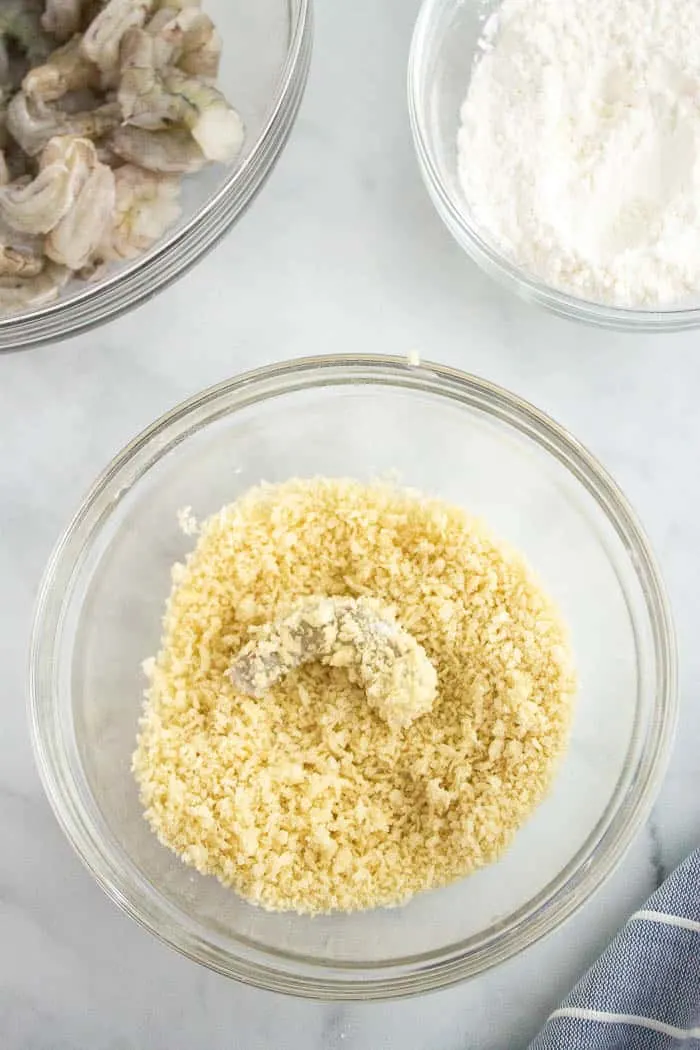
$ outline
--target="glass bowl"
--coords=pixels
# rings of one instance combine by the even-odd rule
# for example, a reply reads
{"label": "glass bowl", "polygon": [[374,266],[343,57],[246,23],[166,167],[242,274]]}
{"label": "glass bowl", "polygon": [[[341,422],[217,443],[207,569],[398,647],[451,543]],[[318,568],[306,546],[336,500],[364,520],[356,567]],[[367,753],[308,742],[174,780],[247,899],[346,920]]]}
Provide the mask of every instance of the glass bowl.
{"label": "glass bowl", "polygon": [[312,45],[312,0],[204,0],[203,7],[216,24],[224,43],[219,86],[242,116],[248,133],[242,154],[230,165],[213,165],[196,175],[187,176],[183,183],[183,217],[150,252],[129,264],[112,267],[104,279],[91,285],[74,280],[55,303],[0,319],[0,350],[15,350],[68,337],[112,319],[150,298],[186,271],[214,246],[253,200],[280,156],[294,123],[307,81]]}
{"label": "glass bowl", "polygon": [[[398,359],[360,356],[306,359],[246,374],[196,396],[152,425],[120,454],[97,481],[53,554],[41,588],[31,650],[30,711],[35,754],[48,797],[67,836],[96,879],[121,908],[180,952],[219,972],[268,989],[322,999],[376,999],[416,994],[452,984],[502,962],[556,927],[584,903],[614,869],[645,820],[664,774],[677,708],[674,634],[662,583],[646,540],[624,497],[596,461],[562,429],[527,403],[486,382],[435,364],[412,366]],[[158,649],[164,600],[170,589],[170,566],[194,546],[178,527],[177,510],[189,506],[201,519],[261,481],[278,482],[293,476],[338,475],[370,480],[390,472],[402,483],[460,504],[489,521],[498,534],[525,552],[570,623],[581,681],[571,747],[549,798],[522,829],[504,860],[448,888],[420,895],[403,908],[318,918],[266,913],[184,865],[158,842],[144,820],[130,768],[144,683],[140,662]]]}
{"label": "glass bowl", "polygon": [[500,0],[424,0],[415,28],[409,61],[408,82],[408,101],[411,125],[420,169],[431,198],[441,218],[458,243],[483,270],[526,300],[564,317],[612,329],[655,332],[687,329],[700,326],[700,299],[667,308],[649,309],[621,308],[581,299],[546,285],[513,262],[481,233],[473,219],[459,182],[457,142],[461,106],[466,94],[484,25],[487,20],[500,5]]}

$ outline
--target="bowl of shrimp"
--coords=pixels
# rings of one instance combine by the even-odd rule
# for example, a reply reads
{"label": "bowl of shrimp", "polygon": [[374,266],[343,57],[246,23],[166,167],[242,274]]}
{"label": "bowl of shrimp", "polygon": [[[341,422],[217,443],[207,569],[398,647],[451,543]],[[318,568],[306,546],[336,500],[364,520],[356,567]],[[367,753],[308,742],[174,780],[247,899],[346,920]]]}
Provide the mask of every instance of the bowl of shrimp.
{"label": "bowl of shrimp", "polygon": [[256,196],[277,161],[295,121],[308,75],[312,34],[312,0],[110,0],[4,0],[0,5],[0,350],[18,350],[78,334],[130,310],[181,276],[217,243]]}

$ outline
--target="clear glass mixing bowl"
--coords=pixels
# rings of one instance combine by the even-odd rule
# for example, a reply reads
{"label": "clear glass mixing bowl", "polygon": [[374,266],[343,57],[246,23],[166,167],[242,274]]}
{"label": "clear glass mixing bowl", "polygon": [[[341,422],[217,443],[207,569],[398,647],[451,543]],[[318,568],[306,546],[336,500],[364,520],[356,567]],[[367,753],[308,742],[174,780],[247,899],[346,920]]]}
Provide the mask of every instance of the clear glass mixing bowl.
{"label": "clear glass mixing bowl", "polygon": [[74,281],[56,303],[0,319],[0,351],[21,349],[73,335],[116,317],[151,297],[189,269],[216,244],[249,205],[273,168],[292,129],[306,84],[312,47],[312,0],[205,0],[203,6],[218,28],[224,43],[219,86],[246,121],[247,137],[242,154],[230,165],[215,165],[183,181],[183,214],[181,220],[149,253],[130,264],[112,268],[103,280],[94,284]]}
{"label": "clear glass mixing bowl", "polygon": [[409,113],[419,165],[430,196],[441,218],[458,243],[483,270],[523,298],[564,317],[612,329],[655,332],[687,329],[700,326],[700,300],[664,309],[626,309],[583,300],[546,285],[508,259],[479,229],[473,219],[459,182],[457,143],[461,106],[466,94],[484,24],[500,5],[501,0],[424,0],[415,28],[409,61],[408,84]]}
{"label": "clear glass mixing bowl", "polygon": [[[328,358],[300,360],[241,376],[197,396],[155,423],[117,457],[96,483],[53,554],[41,589],[31,651],[30,722],[41,776],[56,815],[79,855],[113,900],[140,923],[188,956],[220,972],[269,989],[327,999],[370,999],[411,995],[451,984],[505,960],[559,925],[609,876],[647,816],[666,764],[676,716],[675,649],[671,619],[656,565],[635,517],[614,483],[582,447],[551,420],[504,390],[450,369],[380,357]],[[503,861],[444,890],[423,894],[401,909],[317,918],[265,913],[184,865],[158,842],[143,819],[130,767],[144,683],[140,662],[157,650],[171,566],[193,546],[178,527],[176,512],[189,504],[199,518],[214,512],[262,479],[273,482],[299,475],[347,475],[368,481],[391,471],[406,484],[457,503],[488,520],[501,536],[526,552],[571,624],[581,683],[571,747],[550,797],[523,829]]]}

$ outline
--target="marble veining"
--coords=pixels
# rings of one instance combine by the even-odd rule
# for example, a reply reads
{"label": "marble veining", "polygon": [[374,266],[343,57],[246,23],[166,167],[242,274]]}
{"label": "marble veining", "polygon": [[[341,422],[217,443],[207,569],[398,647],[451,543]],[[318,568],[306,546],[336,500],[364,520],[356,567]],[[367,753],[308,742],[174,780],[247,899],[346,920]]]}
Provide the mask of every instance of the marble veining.
{"label": "marble veining", "polygon": [[[354,4],[318,3],[316,51],[307,97],[291,144],[258,201],[223,244],[179,284],[129,317],[65,344],[0,359],[0,659],[3,715],[0,736],[0,1022],[3,1050],[295,1050],[516,1050],[523,1048],[571,985],[672,867],[699,842],[700,676],[698,558],[700,547],[700,492],[698,488],[700,357],[696,333],[663,337],[602,334],[546,316],[508,296],[469,263],[443,230],[421,185],[412,153],[404,95],[405,61],[418,0],[356,0]],[[225,981],[187,962],[140,930],[104,897],[67,845],[44,799],[30,752],[24,707],[27,646],[34,598],[52,544],[91,481],[114,453],[142,427],[182,398],[237,371],[303,353],[352,352],[361,349],[406,354],[410,349],[504,383],[552,414],[599,455],[634,503],[655,546],[674,607],[681,652],[682,723],[671,766],[654,814],[614,877],[567,926],[519,957],[473,983],[425,999],[391,1004],[327,1006],[275,997]]]}

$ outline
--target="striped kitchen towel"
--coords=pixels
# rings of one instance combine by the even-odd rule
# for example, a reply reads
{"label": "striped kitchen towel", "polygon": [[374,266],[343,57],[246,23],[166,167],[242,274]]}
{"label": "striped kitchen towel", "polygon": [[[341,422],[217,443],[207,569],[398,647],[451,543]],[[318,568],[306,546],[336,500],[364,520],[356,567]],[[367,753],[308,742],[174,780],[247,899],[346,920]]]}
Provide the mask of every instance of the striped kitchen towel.
{"label": "striped kitchen towel", "polygon": [[635,914],[604,954],[551,1017],[529,1050],[700,1050],[700,850],[694,853],[654,894],[643,909]]}

